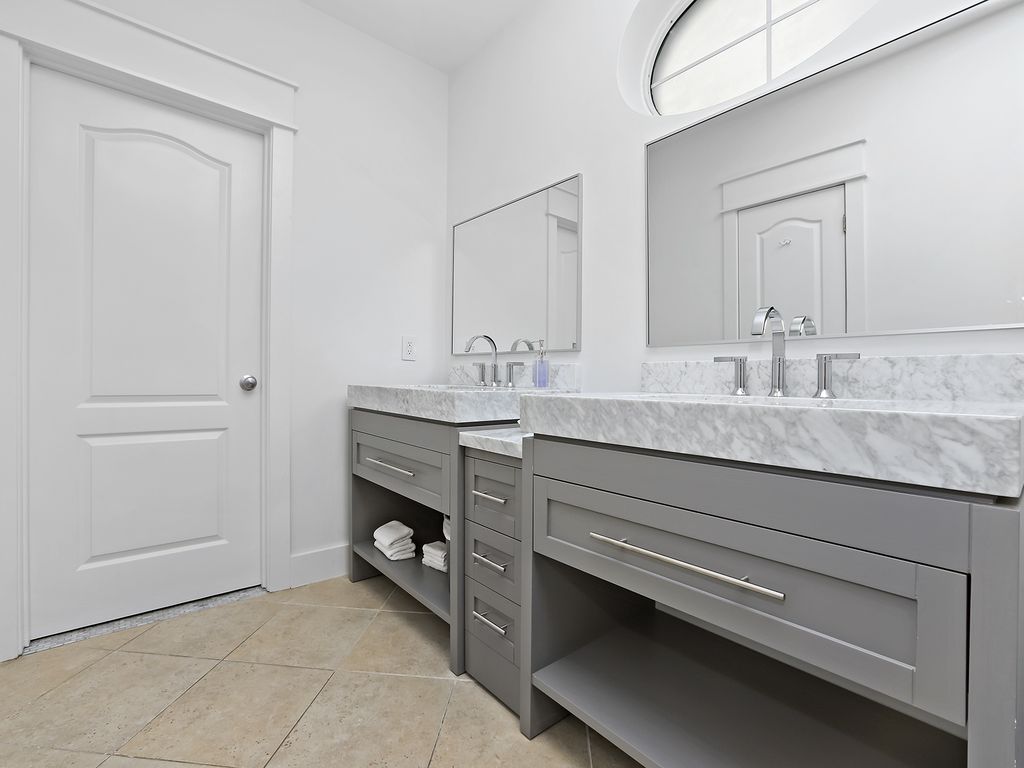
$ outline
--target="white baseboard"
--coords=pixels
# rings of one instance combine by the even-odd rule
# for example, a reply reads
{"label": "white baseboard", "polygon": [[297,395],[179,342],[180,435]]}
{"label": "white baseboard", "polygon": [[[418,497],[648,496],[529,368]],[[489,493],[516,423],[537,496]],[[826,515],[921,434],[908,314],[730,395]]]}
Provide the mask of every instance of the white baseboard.
{"label": "white baseboard", "polygon": [[346,575],[350,544],[337,544],[322,548],[294,554],[291,557],[291,586],[296,587],[320,581]]}

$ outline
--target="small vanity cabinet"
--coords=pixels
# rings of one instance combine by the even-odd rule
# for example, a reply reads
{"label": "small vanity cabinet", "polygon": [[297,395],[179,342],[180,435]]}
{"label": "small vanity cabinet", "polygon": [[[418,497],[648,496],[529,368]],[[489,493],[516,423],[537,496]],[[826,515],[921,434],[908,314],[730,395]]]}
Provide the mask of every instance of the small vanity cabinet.
{"label": "small vanity cabinet", "polygon": [[[463,644],[465,640],[462,543],[464,529],[461,516],[463,481],[459,436],[463,430],[480,427],[480,423],[468,424],[448,423],[353,408],[350,412],[352,478],[349,575],[354,582],[382,573],[450,625],[450,667],[456,675],[465,671]],[[413,559],[391,561],[374,547],[373,530],[391,520],[398,520],[413,529],[417,553]],[[442,523],[445,517],[452,519],[448,574],[426,567],[421,560],[423,544],[443,539]],[[502,486],[493,484],[480,486],[500,491]]]}
{"label": "small vanity cabinet", "polygon": [[467,448],[465,458],[464,526],[465,600],[465,670],[508,707],[518,714],[521,658],[520,608],[522,596],[522,461],[516,458]]}

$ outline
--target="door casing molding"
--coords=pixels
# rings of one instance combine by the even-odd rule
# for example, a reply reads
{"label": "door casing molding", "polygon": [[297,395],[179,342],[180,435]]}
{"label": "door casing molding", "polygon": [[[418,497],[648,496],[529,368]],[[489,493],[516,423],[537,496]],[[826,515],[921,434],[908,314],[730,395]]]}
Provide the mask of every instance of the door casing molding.
{"label": "door casing molding", "polygon": [[[291,587],[290,362],[290,262],[295,129],[293,125],[295,85],[128,19],[89,9],[101,34],[82,38],[93,50],[68,51],[55,27],[54,46],[38,33],[48,27],[38,19],[21,20],[23,29],[0,29],[0,326],[0,479],[0,660],[17,657],[29,642],[28,511],[27,484],[27,358],[28,176],[27,172],[29,76],[31,66],[43,66],[260,134],[264,139],[261,373],[261,584],[271,591]],[[162,71],[148,71],[137,53],[149,45],[172,49],[181,78],[168,82],[166,59]],[[220,95],[229,92],[243,94],[230,104]]]}

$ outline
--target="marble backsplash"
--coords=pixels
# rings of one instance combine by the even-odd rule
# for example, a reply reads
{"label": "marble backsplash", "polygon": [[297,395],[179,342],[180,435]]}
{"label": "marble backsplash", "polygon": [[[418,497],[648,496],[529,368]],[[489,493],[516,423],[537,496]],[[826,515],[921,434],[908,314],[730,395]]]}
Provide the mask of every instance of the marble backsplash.
{"label": "marble backsplash", "polygon": [[[564,391],[577,392],[581,390],[580,372],[578,363],[563,363],[551,361],[549,365],[549,389]],[[454,365],[450,367],[448,384],[475,386],[479,381],[479,374],[477,369],[472,363]],[[515,388],[520,389],[526,389],[533,388],[532,371],[532,362],[526,362],[524,366],[516,369],[515,378]],[[505,361],[499,361],[499,372],[503,377],[505,373]]]}
{"label": "marble backsplash", "polygon": [[[962,355],[864,357],[853,361],[836,360],[833,364],[833,390],[839,398],[890,400],[913,400],[1024,403],[1024,354],[970,354]],[[733,385],[733,364],[702,360],[673,362],[644,362],[641,371],[641,391],[655,393],[729,394]],[[787,395],[801,397],[813,397],[817,387],[817,368],[815,358],[792,358],[787,360]],[[748,363],[748,392],[752,395],[764,395],[769,392],[770,359],[750,359]]]}

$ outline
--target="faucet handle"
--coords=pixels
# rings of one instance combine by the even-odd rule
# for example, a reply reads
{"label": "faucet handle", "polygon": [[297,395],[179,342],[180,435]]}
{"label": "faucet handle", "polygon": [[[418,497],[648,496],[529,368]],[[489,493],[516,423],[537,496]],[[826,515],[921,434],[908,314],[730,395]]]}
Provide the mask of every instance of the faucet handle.
{"label": "faucet handle", "polygon": [[731,394],[737,396],[745,396],[748,394],[746,390],[747,368],[748,357],[744,356],[715,356],[714,362],[719,363],[726,362],[730,362],[734,364],[734,381],[733,390]]}
{"label": "faucet handle", "polygon": [[515,388],[514,377],[516,368],[520,368],[524,367],[524,362],[508,361],[506,364],[506,386],[510,388]]}
{"label": "faucet handle", "polygon": [[820,353],[816,355],[817,361],[817,390],[814,397],[820,399],[836,399],[832,386],[832,361],[837,360],[856,360],[861,358],[860,353]]}
{"label": "faucet handle", "polygon": [[478,369],[478,382],[477,382],[479,386],[486,386],[487,383],[486,378],[486,372],[487,364],[482,362],[474,362],[473,366]]}

